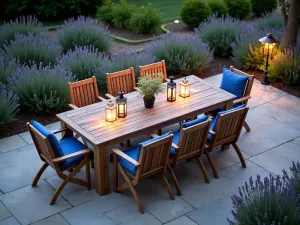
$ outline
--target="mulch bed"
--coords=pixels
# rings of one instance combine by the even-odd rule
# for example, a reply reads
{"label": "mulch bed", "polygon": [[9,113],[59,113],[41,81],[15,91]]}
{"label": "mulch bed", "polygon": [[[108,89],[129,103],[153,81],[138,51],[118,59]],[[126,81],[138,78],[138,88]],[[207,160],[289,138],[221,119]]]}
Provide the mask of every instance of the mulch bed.
{"label": "mulch bed", "polygon": [[165,28],[166,28],[172,32],[179,33],[189,33],[193,31],[191,30],[190,30],[188,26],[182,22],[178,22],[180,23],[170,23],[166,25],[165,24]]}

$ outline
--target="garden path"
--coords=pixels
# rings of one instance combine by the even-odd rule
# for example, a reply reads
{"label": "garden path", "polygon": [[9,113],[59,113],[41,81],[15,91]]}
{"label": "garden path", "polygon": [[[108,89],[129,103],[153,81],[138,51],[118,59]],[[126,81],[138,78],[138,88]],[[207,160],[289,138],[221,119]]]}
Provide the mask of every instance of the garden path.
{"label": "garden path", "polygon": [[[231,217],[230,213],[232,206],[230,198],[234,193],[238,193],[238,188],[251,176],[260,175],[265,178],[269,173],[281,175],[282,168],[288,169],[292,161],[300,158],[300,99],[279,90],[271,86],[262,86],[259,81],[255,80],[249,105],[250,109],[247,117],[247,121],[253,131],[248,133],[243,130],[238,143],[244,155],[248,167],[243,169],[236,154],[232,148],[222,151],[217,150],[213,152],[212,156],[219,171],[220,178],[215,180],[207,162],[203,156],[203,161],[209,173],[211,184],[206,184],[197,164],[193,161],[180,164],[175,170],[183,195],[171,201],[159,179],[155,177],[144,180],[136,187],[145,210],[145,214],[138,213],[133,197],[129,191],[123,191],[119,193],[111,193],[103,197],[97,195],[94,188],[88,192],[84,187],[72,184],[68,184],[54,206],[50,206],[49,201],[60,181],[51,168],[47,169],[37,187],[33,188],[29,185],[41,164],[31,139],[27,132],[0,140],[0,225],[34,224],[39,225],[91,225],[95,224],[108,225],[122,224],[135,225],[141,224],[146,225],[166,224],[171,225],[193,225],[200,224],[223,225],[228,224],[226,218]],[[217,75],[206,79],[210,84],[219,85],[222,75]],[[163,129],[163,132],[178,130],[178,124]],[[143,136],[132,140],[133,145],[148,138]],[[51,129],[57,128],[60,124],[56,123],[47,126]],[[79,177],[84,177],[84,171],[80,171]],[[172,185],[173,192],[176,193],[174,186]]]}

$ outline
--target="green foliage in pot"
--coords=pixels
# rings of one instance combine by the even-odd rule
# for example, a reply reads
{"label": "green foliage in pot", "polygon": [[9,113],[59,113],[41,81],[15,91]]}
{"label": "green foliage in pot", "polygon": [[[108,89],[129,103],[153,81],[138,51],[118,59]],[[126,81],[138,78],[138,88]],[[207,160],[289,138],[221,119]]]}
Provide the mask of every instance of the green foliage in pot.
{"label": "green foliage in pot", "polygon": [[163,76],[160,72],[159,74],[158,72],[157,77],[153,78],[151,75],[147,74],[146,75],[145,77],[140,77],[138,81],[137,86],[138,93],[146,99],[151,99],[156,95],[160,93],[163,93],[165,89],[165,87],[162,82],[162,76]]}

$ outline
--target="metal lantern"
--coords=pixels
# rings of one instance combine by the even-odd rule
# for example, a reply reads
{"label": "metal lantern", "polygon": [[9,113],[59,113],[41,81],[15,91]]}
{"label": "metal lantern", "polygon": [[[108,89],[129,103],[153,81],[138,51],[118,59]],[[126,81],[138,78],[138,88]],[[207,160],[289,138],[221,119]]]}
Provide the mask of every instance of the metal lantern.
{"label": "metal lantern", "polygon": [[111,101],[110,100],[105,108],[105,112],[106,120],[108,122],[113,122],[117,120],[117,109],[115,104]]}
{"label": "metal lantern", "polygon": [[180,88],[179,95],[184,98],[189,97],[190,95],[190,84],[189,82],[185,77],[180,84]]}
{"label": "metal lantern", "polygon": [[174,81],[174,77],[172,76],[169,77],[170,81],[167,84],[167,101],[172,102],[176,101],[176,83]]}
{"label": "metal lantern", "polygon": [[279,41],[270,33],[264,37],[258,40],[262,43],[263,47],[263,54],[267,55],[266,56],[266,63],[264,73],[264,80],[260,83],[264,85],[269,85],[270,83],[268,79],[268,72],[269,56],[272,54],[273,50],[273,49]]}
{"label": "metal lantern", "polygon": [[117,113],[119,118],[125,118],[127,115],[127,99],[128,98],[124,97],[124,93],[121,89],[121,91],[117,93],[120,95],[116,98],[117,109]]}

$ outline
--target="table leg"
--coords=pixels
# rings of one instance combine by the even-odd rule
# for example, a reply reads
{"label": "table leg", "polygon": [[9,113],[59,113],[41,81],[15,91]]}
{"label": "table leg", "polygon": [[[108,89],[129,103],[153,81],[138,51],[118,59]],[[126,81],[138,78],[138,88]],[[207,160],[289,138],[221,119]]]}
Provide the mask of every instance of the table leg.
{"label": "table leg", "polygon": [[[225,109],[228,110],[233,108],[233,101],[231,100],[232,101],[227,101],[225,105]],[[231,146],[229,145],[222,145],[221,148],[221,150],[224,150],[229,148]]]}
{"label": "table leg", "polygon": [[[73,136],[73,131],[72,131],[68,129],[69,130],[61,132],[62,139],[68,137]],[[65,123],[61,121],[60,120],[61,128],[63,128],[67,127]]]}
{"label": "table leg", "polygon": [[108,156],[107,158],[108,150],[108,146],[104,145],[95,145],[94,148],[94,166],[96,185],[96,192],[100,195],[104,195],[109,193],[110,191],[109,178]]}

